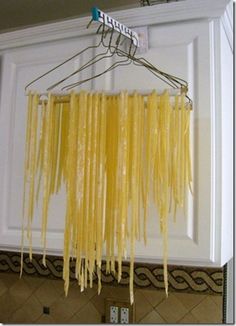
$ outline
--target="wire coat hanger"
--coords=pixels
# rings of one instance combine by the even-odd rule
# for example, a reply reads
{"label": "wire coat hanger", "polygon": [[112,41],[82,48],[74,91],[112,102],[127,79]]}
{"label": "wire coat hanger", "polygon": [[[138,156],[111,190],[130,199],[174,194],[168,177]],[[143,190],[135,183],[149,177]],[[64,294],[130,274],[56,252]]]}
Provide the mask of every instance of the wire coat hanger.
{"label": "wire coat hanger", "polygon": [[[72,56],[68,58],[59,64],[50,69],[41,75],[37,77],[30,82],[25,86],[25,93],[29,87],[30,86],[39,80],[56,70],[65,64],[74,59],[80,55],[86,52],[87,50],[92,49],[98,48],[102,43],[102,37],[97,45],[89,46],[82,50],[76,53]],[[102,27],[105,28],[105,24],[101,24],[98,28],[96,32],[97,35]],[[87,26],[87,28],[89,27],[92,21],[92,19]]]}
{"label": "wire coat hanger", "polygon": [[[131,59],[131,55],[132,43],[130,43],[129,52],[128,54],[124,52],[125,53],[120,54],[119,47],[121,37],[121,33],[120,33],[116,41],[116,46],[112,46],[111,43],[111,39],[110,39],[108,47],[108,49],[111,54],[98,59],[99,60],[91,60],[91,61],[86,67],[82,66],[84,68],[83,69],[102,60],[102,59],[109,58],[113,57],[115,54],[122,57],[124,57],[127,59],[123,60],[117,61],[110,66],[110,67],[106,69],[102,72],[93,76],[78,82],[72,83],[63,87],[62,90],[69,90],[73,88],[91,80],[97,78],[114,69],[118,67],[119,66],[124,66],[128,65],[132,63]],[[68,77],[68,78],[81,71],[82,70],[78,69]],[[108,46],[103,43],[103,44],[106,48]],[[114,32],[114,28],[112,31]]]}
{"label": "wire coat hanger", "polygon": [[[124,66],[133,63],[138,66],[142,66],[152,73],[156,77],[175,89],[180,89],[182,94],[183,92],[190,103],[192,103],[191,99],[187,96],[188,88],[188,83],[183,79],[160,70],[156,67],[153,64],[143,57],[137,57],[135,54],[139,42],[137,34],[111,18],[108,25],[104,20],[95,33],[98,34],[102,28],[101,38],[97,45],[89,46],[70,57],[59,64],[33,80],[25,86],[25,91],[34,83],[62,66],[72,60],[81,55],[87,51],[100,47],[101,45],[106,49],[104,52],[96,54],[96,55],[85,63],[78,69],[48,87],[46,91],[50,91],[64,82],[77,74],[79,74],[86,69],[98,63],[102,60],[113,57],[115,55],[125,60],[119,60],[114,63],[103,71],[90,77],[67,85],[62,87],[61,90],[69,90],[91,80],[99,77],[115,69],[120,66]],[[122,34],[130,39],[130,44],[128,52],[120,48],[121,43],[120,40]],[[98,17],[94,18],[99,10],[97,8],[93,8],[92,13],[93,13],[93,17],[88,24],[87,29],[94,20],[101,21]],[[116,46],[112,45],[112,41],[116,30],[119,34],[116,40]],[[104,43],[106,38],[110,29],[111,33],[108,44]],[[109,29],[105,29],[106,24],[109,28]],[[133,46],[134,48],[133,53],[131,52]]]}

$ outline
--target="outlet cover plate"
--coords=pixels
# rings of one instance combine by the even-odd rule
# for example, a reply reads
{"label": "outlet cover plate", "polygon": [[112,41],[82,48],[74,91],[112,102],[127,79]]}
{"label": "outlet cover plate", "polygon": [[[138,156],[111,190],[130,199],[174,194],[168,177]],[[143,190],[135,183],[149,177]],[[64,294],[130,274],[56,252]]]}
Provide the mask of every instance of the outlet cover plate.
{"label": "outlet cover plate", "polygon": [[123,324],[129,324],[129,308],[125,307],[121,307],[120,312],[120,323]]}
{"label": "outlet cover plate", "polygon": [[128,324],[135,323],[134,316],[135,311],[135,307],[133,303],[133,305],[130,305],[130,303],[129,299],[125,300],[121,299],[123,300],[113,297],[115,298],[106,298],[105,301],[105,322],[107,323],[111,323],[111,307],[118,307],[118,323],[126,323],[128,317]]}
{"label": "outlet cover plate", "polygon": [[112,323],[118,324],[119,322],[119,308],[116,306],[111,305],[110,308],[110,315],[109,322]]}

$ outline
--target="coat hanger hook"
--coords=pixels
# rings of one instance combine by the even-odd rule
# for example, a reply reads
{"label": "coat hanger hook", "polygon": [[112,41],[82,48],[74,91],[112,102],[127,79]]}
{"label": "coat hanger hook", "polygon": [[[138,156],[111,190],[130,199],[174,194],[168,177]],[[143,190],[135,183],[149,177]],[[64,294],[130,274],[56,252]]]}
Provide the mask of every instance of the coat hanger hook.
{"label": "coat hanger hook", "polygon": [[111,49],[111,45],[114,32],[114,28],[112,28],[109,42],[108,48]]}
{"label": "coat hanger hook", "polygon": [[126,39],[124,36],[120,43],[120,45],[121,47],[124,43]]}
{"label": "coat hanger hook", "polygon": [[117,49],[120,44],[121,34],[122,36],[121,32],[122,31],[120,31],[115,43],[116,45],[116,47]]}
{"label": "coat hanger hook", "polygon": [[[135,54],[137,50],[138,46],[137,47],[138,41],[138,40],[135,34],[132,34],[131,45],[132,47],[132,43],[133,44],[135,48],[134,47],[134,51],[132,55],[133,56],[135,56]],[[137,42],[135,43],[137,44],[134,43],[133,38],[135,38]]]}
{"label": "coat hanger hook", "polygon": [[88,29],[93,21],[93,17],[89,22],[86,28]]}
{"label": "coat hanger hook", "polygon": [[103,46],[106,47],[106,45],[104,41],[108,34],[109,30],[108,28],[107,30],[105,29],[105,25],[103,22],[103,26],[101,40]]}
{"label": "coat hanger hook", "polygon": [[131,56],[131,51],[133,43],[132,38],[130,41],[129,51],[128,52],[129,56]]}
{"label": "coat hanger hook", "polygon": [[[103,30],[105,25],[104,24],[100,24],[96,32],[96,34],[99,34],[101,28],[103,27]],[[102,30],[102,32],[103,32],[103,31]]]}

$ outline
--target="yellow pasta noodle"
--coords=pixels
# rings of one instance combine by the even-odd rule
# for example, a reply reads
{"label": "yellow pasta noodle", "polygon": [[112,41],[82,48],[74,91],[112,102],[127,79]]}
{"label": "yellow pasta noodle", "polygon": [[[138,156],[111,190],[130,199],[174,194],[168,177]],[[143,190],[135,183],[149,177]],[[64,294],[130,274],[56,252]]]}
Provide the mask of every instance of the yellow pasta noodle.
{"label": "yellow pasta noodle", "polygon": [[29,163],[30,157],[29,159],[30,147],[30,141],[31,137],[30,136],[31,132],[32,106],[32,98],[33,96],[31,92],[29,92],[28,97],[27,119],[26,131],[25,146],[25,154],[24,171],[24,175],[23,196],[23,200],[22,221],[22,226],[21,247],[21,263],[20,276],[22,276],[23,268],[23,261],[24,241],[25,221],[26,215],[25,211],[26,207],[27,193],[27,187],[28,175]]}
{"label": "yellow pasta noodle", "polygon": [[135,245],[137,241],[143,240],[146,245],[148,241],[147,228],[150,202],[154,202],[158,218],[163,241],[163,257],[165,290],[168,295],[168,221],[171,214],[176,219],[177,209],[186,207],[186,196],[188,189],[192,192],[192,180],[190,142],[190,117],[191,105],[186,103],[184,94],[173,97],[166,91],[160,95],[153,91],[147,97],[136,92],[130,93],[123,91],[115,95],[82,91],[78,93],[72,92],[68,95],[58,96],[49,93],[46,100],[40,100],[40,95],[30,92],[28,98],[28,113],[27,120],[24,177],[22,237],[21,274],[23,269],[24,230],[26,225],[29,244],[30,259],[32,256],[32,224],[35,213],[35,202],[40,206],[42,223],[41,229],[43,253],[43,264],[46,265],[47,228],[49,207],[52,196],[57,194],[61,189],[65,189],[65,217],[63,262],[63,274],[65,294],[67,295],[69,288],[71,258],[75,260],[75,276],[81,291],[92,285],[96,274],[98,282],[98,294],[101,290],[102,262],[104,258],[106,273],[112,273],[120,283],[122,276],[122,261],[130,256],[130,302],[134,301],[133,281],[134,277]]}

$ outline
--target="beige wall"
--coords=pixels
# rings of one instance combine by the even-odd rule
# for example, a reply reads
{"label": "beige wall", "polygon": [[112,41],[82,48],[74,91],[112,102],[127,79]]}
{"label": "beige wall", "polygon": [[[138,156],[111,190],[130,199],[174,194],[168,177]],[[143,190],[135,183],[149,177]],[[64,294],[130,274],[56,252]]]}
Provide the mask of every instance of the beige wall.
{"label": "beige wall", "polygon": [[[19,273],[14,273],[0,272],[0,323],[22,323],[39,324],[43,323],[54,324],[62,323],[73,324],[85,324],[102,323],[102,317],[105,313],[105,299],[108,298],[115,300],[129,299],[129,291],[128,287],[116,286],[103,286],[100,296],[97,295],[96,286],[81,293],[76,281],[72,282],[69,291],[68,297],[65,299],[62,280],[52,280],[41,277],[35,277],[24,275],[22,279],[19,279]],[[222,322],[222,296],[218,295],[196,294],[171,292],[167,300],[164,291],[160,290],[139,289],[135,288],[135,323],[154,324],[171,324],[175,323],[182,324],[216,323],[218,324]],[[43,314],[43,306],[50,307],[50,315]]]}
{"label": "beige wall", "polygon": [[91,9],[95,4],[102,10],[111,11],[117,9],[122,9],[140,6],[140,0],[96,0],[98,1],[90,0],[83,1],[75,0],[4,0],[0,0],[0,13],[1,17],[0,22],[0,32],[24,27],[51,21],[57,21],[62,19],[89,15]]}

